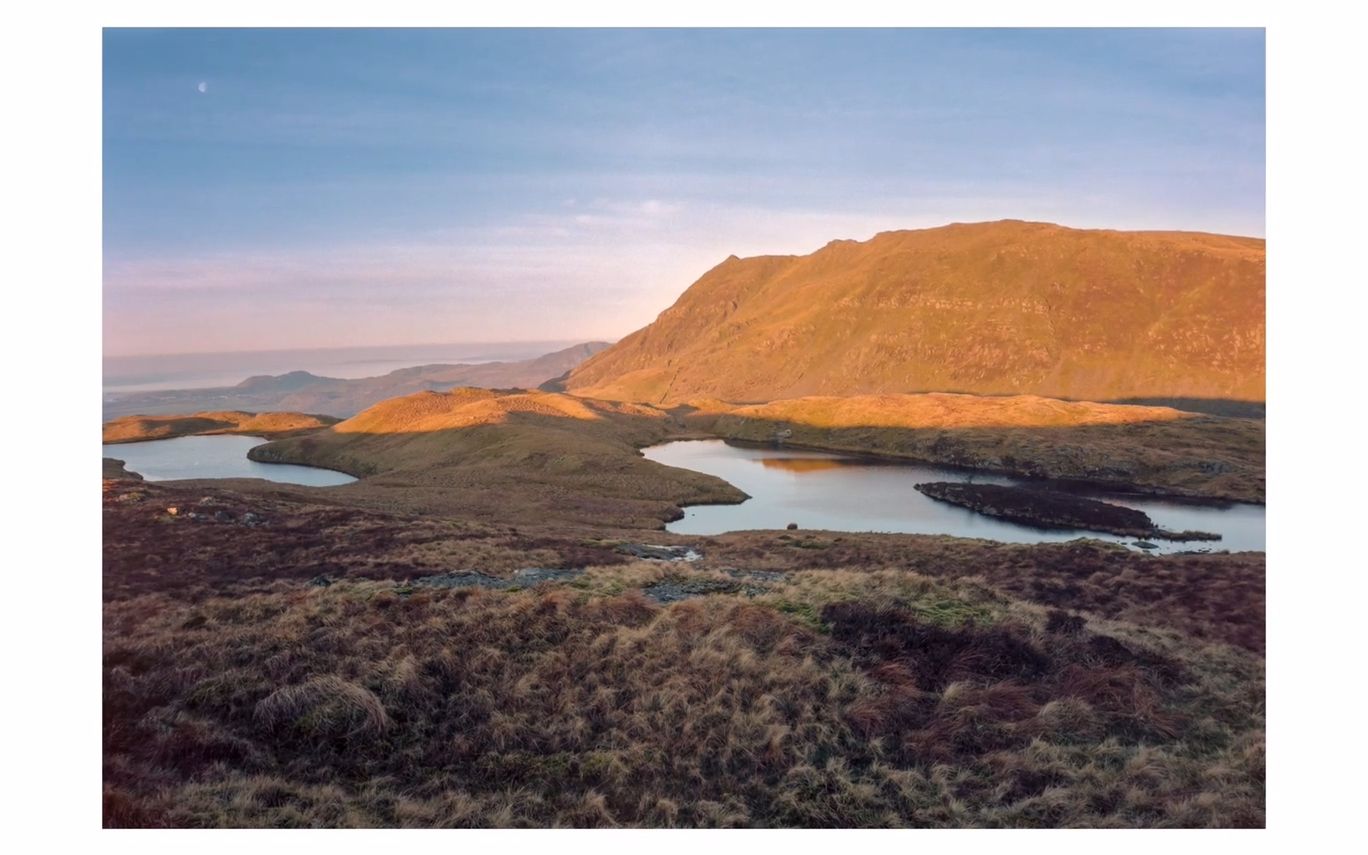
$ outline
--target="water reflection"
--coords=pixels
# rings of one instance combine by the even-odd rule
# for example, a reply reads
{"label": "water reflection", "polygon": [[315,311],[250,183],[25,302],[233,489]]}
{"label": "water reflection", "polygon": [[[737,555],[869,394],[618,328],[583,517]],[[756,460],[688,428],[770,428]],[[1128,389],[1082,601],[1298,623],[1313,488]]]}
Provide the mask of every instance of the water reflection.
{"label": "water reflection", "polygon": [[[1009,477],[929,466],[873,461],[830,453],[728,445],[720,440],[673,442],[643,450],[646,457],[661,463],[719,476],[753,497],[740,505],[705,505],[686,508],[684,518],[668,525],[670,531],[683,534],[711,534],[750,529],[782,529],[792,522],[805,529],[941,534],[1024,543],[1058,541],[1089,537],[1133,545],[1135,538],[1073,530],[1041,530],[990,518],[969,510],[929,499],[914,489],[915,484],[927,481],[968,481],[1005,484],[1024,483]],[[1103,494],[1096,497],[1143,511],[1160,527],[1172,530],[1198,530],[1222,534],[1222,541],[1181,543],[1154,541],[1162,552],[1209,550],[1264,550],[1264,506],[1232,503],[1221,507]]]}
{"label": "water reflection", "polygon": [[828,469],[832,469],[851,464],[853,461],[838,459],[777,457],[775,458],[762,458],[760,462],[762,466],[768,469],[777,469],[795,472],[813,472]]}
{"label": "water reflection", "polygon": [[263,443],[261,438],[242,436],[219,435],[215,436],[194,436],[144,442],[103,445],[103,456],[126,461],[126,468],[150,481],[207,478],[257,478],[275,482],[317,486],[334,486],[352,482],[358,479],[344,473],[313,467],[288,464],[262,463],[247,459],[247,450]]}

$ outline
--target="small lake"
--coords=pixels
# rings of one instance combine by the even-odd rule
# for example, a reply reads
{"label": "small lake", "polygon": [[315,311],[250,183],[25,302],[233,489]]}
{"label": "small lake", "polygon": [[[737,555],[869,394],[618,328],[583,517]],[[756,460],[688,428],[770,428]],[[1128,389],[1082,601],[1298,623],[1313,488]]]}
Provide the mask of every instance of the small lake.
{"label": "small lake", "polygon": [[[685,517],[666,526],[673,533],[705,535],[744,530],[785,528],[791,522],[803,529],[952,535],[1018,543],[1064,541],[1085,537],[1133,545],[1135,538],[1085,531],[1037,529],[999,520],[928,498],[914,489],[915,484],[930,481],[951,481],[1015,485],[1030,483],[1014,478],[918,464],[889,463],[824,452],[730,445],[721,440],[676,441],[642,450],[649,460],[720,477],[753,497],[740,505],[704,505],[685,508]],[[1123,496],[1089,493],[1092,497],[1144,511],[1158,526],[1172,530],[1198,530],[1221,534],[1222,541],[1156,542],[1160,553],[1196,550],[1264,551],[1265,547],[1265,507],[1235,503],[1216,507]]]}
{"label": "small lake", "polygon": [[141,442],[103,445],[103,456],[126,461],[126,469],[140,474],[148,481],[211,478],[257,478],[275,482],[313,486],[332,486],[350,483],[358,479],[344,473],[321,468],[289,464],[264,463],[248,460],[247,450],[264,443],[261,438],[235,435],[214,435],[210,436],[193,436]]}

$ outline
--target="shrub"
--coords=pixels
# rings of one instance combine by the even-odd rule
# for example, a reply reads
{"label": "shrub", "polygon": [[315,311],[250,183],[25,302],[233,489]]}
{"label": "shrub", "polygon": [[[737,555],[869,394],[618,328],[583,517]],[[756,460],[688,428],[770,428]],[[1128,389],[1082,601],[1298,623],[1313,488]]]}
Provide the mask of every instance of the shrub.
{"label": "shrub", "polygon": [[366,688],[331,675],[311,679],[301,684],[284,687],[274,692],[257,704],[253,717],[262,727],[271,732],[291,731],[301,736],[321,738],[349,738],[380,733],[388,728],[390,720],[380,699]]}

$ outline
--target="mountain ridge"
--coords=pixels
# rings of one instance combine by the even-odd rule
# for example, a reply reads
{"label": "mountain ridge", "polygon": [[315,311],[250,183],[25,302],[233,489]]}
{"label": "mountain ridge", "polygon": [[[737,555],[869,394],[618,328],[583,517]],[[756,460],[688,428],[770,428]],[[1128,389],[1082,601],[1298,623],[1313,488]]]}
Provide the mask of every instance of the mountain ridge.
{"label": "mountain ridge", "polygon": [[510,362],[431,364],[401,368],[379,376],[349,379],[329,377],[298,370],[278,375],[254,375],[233,386],[132,393],[104,402],[105,420],[123,416],[172,414],[198,410],[279,410],[323,413],[341,418],[349,417],[385,399],[419,392],[465,386],[492,388],[533,388],[547,380],[565,375],[576,364],[609,346],[608,342],[588,341],[530,359]]}
{"label": "mountain ridge", "polygon": [[834,240],[809,255],[730,257],[709,270],[651,323],[573,369],[562,385],[573,394],[668,404],[703,396],[748,403],[812,395],[946,392],[981,394],[1033,394],[1066,399],[1181,398],[1263,401],[1265,240],[1198,232],[1074,229],[1047,223],[1007,220],[878,233],[867,241]]}

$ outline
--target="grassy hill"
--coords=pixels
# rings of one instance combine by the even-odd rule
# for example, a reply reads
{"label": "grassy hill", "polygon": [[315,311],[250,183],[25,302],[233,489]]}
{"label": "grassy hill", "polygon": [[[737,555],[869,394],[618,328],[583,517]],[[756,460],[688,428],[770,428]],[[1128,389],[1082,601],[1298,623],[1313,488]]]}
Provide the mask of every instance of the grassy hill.
{"label": "grassy hill", "polygon": [[745,495],[716,478],[647,461],[637,449],[672,439],[709,436],[751,442],[773,442],[782,431],[787,444],[998,471],[1021,476],[1088,482],[1103,487],[1188,497],[1259,502],[1264,500],[1263,421],[1202,416],[1166,408],[1066,402],[1030,396],[1000,398],[943,394],[796,399],[742,407],[702,399],[670,409],[538,391],[499,391],[464,388],[443,393],[425,392],[386,401],[334,426],[254,448],[249,456],[261,461],[316,465],[357,475],[362,482],[328,490],[334,501],[375,509],[531,523],[611,524],[635,528],[658,528],[685,504],[739,502]]}
{"label": "grassy hill", "polygon": [[111,444],[164,439],[193,435],[220,434],[234,434],[278,438],[319,430],[337,422],[336,418],[293,412],[256,413],[241,411],[220,411],[216,412],[200,412],[189,415],[129,416],[106,422],[103,426],[103,443]]}
{"label": "grassy hill", "polygon": [[810,397],[720,410],[701,407],[692,419],[718,436],[733,440],[770,443],[781,437],[787,444],[953,465],[1030,477],[1080,481],[1157,493],[1263,503],[1265,438],[1262,420],[1205,416],[1167,408],[1062,401],[1034,396],[987,397],[934,393],[921,395],[869,395],[840,398]]}
{"label": "grassy hill", "polygon": [[684,433],[684,425],[668,412],[645,405],[600,401],[547,392],[502,392],[462,387],[445,393],[427,392],[387,400],[325,431],[253,448],[249,456],[262,461],[316,465],[348,472],[365,479],[335,493],[341,499],[381,509],[464,515],[508,521],[570,520],[591,523],[607,519],[653,528],[675,514],[678,503],[741,501],[745,495],[718,478],[664,466],[642,458],[637,449]]}
{"label": "grassy hill", "polygon": [[1265,241],[1200,233],[1079,230],[1043,223],[1004,221],[882,233],[867,241],[835,241],[808,256],[731,257],[704,275],[654,322],[572,370],[562,386],[579,395],[667,404],[704,396],[749,403],[804,396],[935,391],[1037,395],[1078,400],[1173,399],[1264,401]]}

